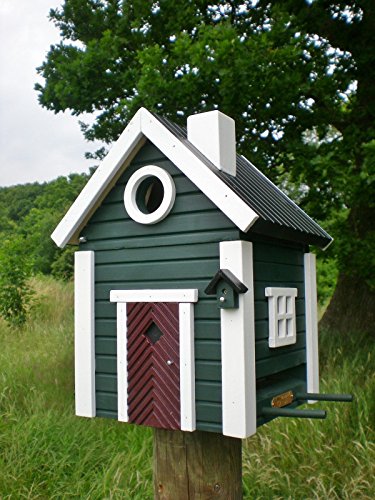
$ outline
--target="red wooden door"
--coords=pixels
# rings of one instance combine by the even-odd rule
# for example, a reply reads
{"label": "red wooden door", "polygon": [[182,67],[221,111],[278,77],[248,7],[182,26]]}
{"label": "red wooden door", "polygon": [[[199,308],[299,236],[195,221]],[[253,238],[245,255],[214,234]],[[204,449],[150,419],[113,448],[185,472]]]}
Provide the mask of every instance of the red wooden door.
{"label": "red wooden door", "polygon": [[180,381],[179,358],[179,308],[177,303],[127,303],[127,348],[128,384],[128,411],[129,421],[138,424],[167,429],[180,429]]}

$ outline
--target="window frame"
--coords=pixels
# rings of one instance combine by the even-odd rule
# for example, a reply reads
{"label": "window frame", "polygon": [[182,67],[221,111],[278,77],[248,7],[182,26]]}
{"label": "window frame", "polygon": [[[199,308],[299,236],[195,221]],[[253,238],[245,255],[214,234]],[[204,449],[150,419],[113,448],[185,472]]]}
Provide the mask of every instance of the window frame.
{"label": "window frame", "polygon": [[[266,287],[265,292],[265,296],[268,297],[269,325],[269,348],[275,348],[295,344],[297,340],[296,323],[296,316],[295,299],[298,294],[297,288],[273,287]],[[282,333],[280,336],[280,325],[282,325]],[[280,303],[282,307],[280,311]]]}

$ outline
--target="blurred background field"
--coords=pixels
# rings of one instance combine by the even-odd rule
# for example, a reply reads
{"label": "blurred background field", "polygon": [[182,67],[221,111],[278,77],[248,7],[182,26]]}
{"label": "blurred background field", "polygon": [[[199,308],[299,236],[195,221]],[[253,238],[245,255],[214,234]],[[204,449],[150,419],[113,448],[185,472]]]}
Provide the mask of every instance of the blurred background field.
{"label": "blurred background field", "polygon": [[[72,284],[41,277],[33,279],[32,285],[36,292],[28,321],[23,328],[10,327],[0,320],[0,499],[40,498],[141,499],[152,498],[152,430],[105,419],[82,419],[74,416],[73,369],[73,303]],[[375,356],[372,338],[364,336],[347,336],[344,342],[340,336],[321,333],[321,368],[322,392],[352,392],[356,398],[353,404],[319,404],[315,406],[330,410],[327,419],[323,421],[278,419],[260,429],[257,435],[243,443],[243,474],[244,498],[301,499],[308,498],[373,499],[375,491],[375,446],[374,442],[375,404]]]}

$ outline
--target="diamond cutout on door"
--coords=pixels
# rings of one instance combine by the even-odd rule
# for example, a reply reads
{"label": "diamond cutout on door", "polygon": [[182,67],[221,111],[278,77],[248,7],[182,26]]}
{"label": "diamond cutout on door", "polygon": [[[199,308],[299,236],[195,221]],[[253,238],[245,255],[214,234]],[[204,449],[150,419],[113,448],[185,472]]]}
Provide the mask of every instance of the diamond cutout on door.
{"label": "diamond cutout on door", "polygon": [[155,323],[152,323],[148,329],[144,334],[152,344],[155,344],[163,335],[163,334],[160,330]]}

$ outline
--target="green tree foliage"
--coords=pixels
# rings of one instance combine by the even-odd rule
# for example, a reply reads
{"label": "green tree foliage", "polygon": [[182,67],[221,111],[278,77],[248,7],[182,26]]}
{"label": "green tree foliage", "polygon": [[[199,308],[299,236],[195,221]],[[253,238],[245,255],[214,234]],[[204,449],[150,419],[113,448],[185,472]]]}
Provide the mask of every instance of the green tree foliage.
{"label": "green tree foliage", "polygon": [[62,250],[56,247],[50,236],[54,229],[83,187],[89,178],[84,174],[73,174],[67,177],[60,177],[53,181],[41,184],[37,183],[4,188],[0,189],[0,252],[6,247],[6,240],[16,239],[23,242],[18,251],[32,261],[31,273],[53,274],[57,277],[67,279],[72,276],[73,257],[71,249]]}
{"label": "green tree foliage", "polygon": [[32,270],[31,258],[24,251],[24,240],[21,238],[14,238],[2,241],[0,248],[0,315],[12,326],[21,326],[26,322],[28,307],[33,294],[32,288],[30,287],[29,280]]}
{"label": "green tree foliage", "polygon": [[337,258],[340,272],[355,279],[374,295],[374,263],[368,251],[373,248],[375,211],[374,202],[375,74],[374,47],[375,11],[372,0],[330,1],[322,0],[294,1],[233,0],[210,2],[203,0],[160,0],[155,2],[108,0],[65,0],[59,9],[51,10],[50,18],[60,30],[61,42],[52,46],[39,71],[45,82],[37,85],[41,105],[55,112],[70,109],[75,115],[96,111],[98,117],[92,126],[81,124],[86,139],[100,139],[108,143],[116,139],[135,111],[142,105],[184,124],[189,114],[218,108],[236,120],[238,149],[274,180],[299,189],[299,203],[315,218],[326,221],[337,242],[327,256]]}

